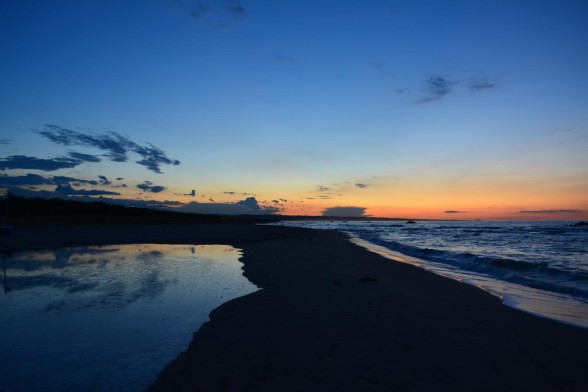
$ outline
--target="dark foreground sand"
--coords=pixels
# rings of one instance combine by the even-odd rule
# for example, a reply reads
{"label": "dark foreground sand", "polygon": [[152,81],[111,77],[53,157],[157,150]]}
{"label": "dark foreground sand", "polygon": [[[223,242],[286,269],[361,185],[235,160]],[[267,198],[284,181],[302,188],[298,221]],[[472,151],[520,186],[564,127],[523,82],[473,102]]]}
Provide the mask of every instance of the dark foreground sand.
{"label": "dark foreground sand", "polygon": [[502,306],[499,300],[477,289],[404,264],[392,262],[350,243],[340,233],[244,224],[206,224],[198,225],[121,226],[18,228],[11,239],[1,241],[4,249],[23,249],[80,245],[138,243],[228,244],[244,249],[244,275],[263,290],[227,303],[212,312],[210,321],[197,332],[189,348],[165,368],[149,390],[156,391],[553,391],[588,391],[588,331],[533,316]]}

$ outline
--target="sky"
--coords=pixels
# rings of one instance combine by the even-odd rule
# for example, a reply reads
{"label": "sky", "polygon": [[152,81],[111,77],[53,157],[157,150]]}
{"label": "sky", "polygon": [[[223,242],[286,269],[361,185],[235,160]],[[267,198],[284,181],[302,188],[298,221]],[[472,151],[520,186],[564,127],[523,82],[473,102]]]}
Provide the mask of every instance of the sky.
{"label": "sky", "polygon": [[128,205],[157,207],[197,213],[398,217],[444,219],[588,219],[588,2],[582,0],[474,1],[372,0],[368,2],[345,0],[142,0],[58,1],[0,0],[0,173],[0,190],[20,195],[110,201]]}

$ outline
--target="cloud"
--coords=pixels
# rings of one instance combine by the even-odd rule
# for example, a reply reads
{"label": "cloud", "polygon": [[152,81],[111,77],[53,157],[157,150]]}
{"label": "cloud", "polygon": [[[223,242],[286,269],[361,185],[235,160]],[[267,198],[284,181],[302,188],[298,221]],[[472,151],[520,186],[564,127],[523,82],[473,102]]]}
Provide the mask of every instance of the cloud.
{"label": "cloud", "polygon": [[203,3],[201,2],[196,5],[189,13],[193,18],[198,19],[202,18],[205,14],[212,12],[212,7],[207,3]]}
{"label": "cloud", "polygon": [[243,17],[247,14],[247,10],[243,7],[242,2],[237,0],[231,0],[229,5],[226,7],[229,12],[235,16],[239,17]]}
{"label": "cloud", "polygon": [[242,205],[247,207],[253,210],[258,210],[261,208],[260,207],[255,197],[249,197],[245,199],[234,204],[238,205]]}
{"label": "cloud", "polygon": [[111,181],[108,180],[107,177],[103,176],[104,175],[99,175],[98,177],[101,185],[108,186],[112,184]]}
{"label": "cloud", "polygon": [[10,176],[4,175],[0,176],[0,186],[15,186],[46,185],[50,185],[54,182],[42,176],[35,174],[28,174],[23,176]]}
{"label": "cloud", "polygon": [[209,203],[200,203],[195,201],[188,203],[181,207],[173,209],[176,211],[205,214],[234,215],[266,215],[278,213],[280,209],[273,206],[260,206],[258,202],[253,196],[244,200],[234,203],[215,203],[211,198]]}
{"label": "cloud", "polygon": [[448,210],[444,211],[444,213],[449,214],[455,214],[464,213],[464,211],[452,210]]}
{"label": "cloud", "polygon": [[469,85],[470,90],[475,91],[477,91],[485,89],[495,88],[497,86],[493,83],[487,82],[480,82],[482,83],[477,83]]}
{"label": "cloud", "polygon": [[369,184],[360,183],[356,183],[355,186],[358,188],[366,188],[370,186]]}
{"label": "cloud", "polygon": [[570,213],[577,213],[582,212],[582,210],[564,209],[556,209],[554,210],[523,210],[519,211],[519,213],[528,214],[551,214]]}
{"label": "cloud", "polygon": [[93,155],[75,152],[69,152],[68,155],[73,158],[81,161],[97,163],[97,162],[101,162],[101,159]]}
{"label": "cloud", "polygon": [[0,145],[8,145],[12,144],[12,140],[8,139],[0,139]]}
{"label": "cloud", "polygon": [[98,185],[98,182],[94,180],[86,180],[63,176],[53,176],[52,179],[53,183],[57,185],[62,184],[73,184],[77,186],[80,186],[81,184],[94,185]]}
{"label": "cloud", "polygon": [[225,191],[222,193],[229,195],[235,195],[236,193],[237,192],[229,191]]}
{"label": "cloud", "polygon": [[330,190],[331,189],[325,186],[319,185],[317,185],[317,190],[320,192],[325,192]]}
{"label": "cloud", "polygon": [[[179,165],[181,161],[168,158],[166,154],[160,149],[149,143],[144,147],[126,138],[115,132],[111,132],[93,135],[68,129],[55,125],[45,125],[45,130],[36,132],[56,144],[68,146],[74,145],[88,147],[96,148],[106,152],[106,156],[112,161],[117,162],[126,162],[128,159],[128,153],[133,152],[142,157],[137,163],[156,173],[161,174],[160,166],[164,164],[171,165]],[[90,157],[86,153],[82,155]]]}
{"label": "cloud", "polygon": [[[74,191],[75,194],[67,194],[51,191],[36,191],[19,188],[13,188],[9,189],[12,194],[23,197],[34,198],[36,197],[48,199],[55,198],[59,198],[67,200],[71,200],[89,202],[101,201],[107,203],[129,207],[156,208],[167,208],[181,206],[184,204],[177,201],[168,201],[143,200],[131,199],[115,199],[98,195],[98,197],[91,197],[97,195],[90,195],[86,192]],[[62,188],[66,193],[70,191],[66,188]]]}
{"label": "cloud", "polygon": [[138,188],[146,192],[158,193],[161,192],[166,189],[164,186],[159,186],[153,185],[153,183],[149,181],[145,181],[145,182],[136,186]]}
{"label": "cloud", "polygon": [[48,171],[55,171],[60,169],[71,168],[75,167],[81,164],[82,160],[65,157],[61,157],[46,159],[31,157],[21,155],[18,155],[0,159],[0,170],[21,169],[26,169]]}
{"label": "cloud", "polygon": [[334,207],[326,208],[322,213],[323,216],[338,217],[364,217],[366,209],[365,207],[345,207],[339,206],[341,207]]}
{"label": "cloud", "polygon": [[71,185],[58,185],[55,190],[55,193],[60,193],[64,195],[82,195],[86,196],[109,195],[120,195],[120,193],[116,192],[101,190],[87,190],[81,189],[77,190],[73,189]]}
{"label": "cloud", "polygon": [[425,95],[414,103],[418,104],[427,103],[439,100],[441,99],[451,92],[453,87],[456,82],[451,81],[438,75],[436,75],[428,78],[426,82]]}

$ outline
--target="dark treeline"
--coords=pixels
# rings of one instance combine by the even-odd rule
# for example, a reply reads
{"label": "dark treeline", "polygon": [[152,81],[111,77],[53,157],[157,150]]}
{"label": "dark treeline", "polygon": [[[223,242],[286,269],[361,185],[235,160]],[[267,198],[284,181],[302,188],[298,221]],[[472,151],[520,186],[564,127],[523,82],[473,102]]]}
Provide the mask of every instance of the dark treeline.
{"label": "dark treeline", "polygon": [[26,198],[10,194],[7,198],[0,198],[1,224],[17,226],[26,225],[53,224],[91,224],[102,223],[106,224],[117,223],[201,223],[257,221],[262,222],[269,220],[262,217],[235,217],[216,215],[194,214],[147,208],[126,207],[100,201],[92,202],[84,202],[60,199]]}

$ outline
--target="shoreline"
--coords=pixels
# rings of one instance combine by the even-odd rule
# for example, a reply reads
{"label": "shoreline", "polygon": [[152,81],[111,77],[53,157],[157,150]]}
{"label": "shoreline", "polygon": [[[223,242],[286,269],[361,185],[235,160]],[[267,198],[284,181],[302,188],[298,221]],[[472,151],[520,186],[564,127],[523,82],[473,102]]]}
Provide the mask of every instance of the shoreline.
{"label": "shoreline", "polygon": [[350,242],[342,233],[244,223],[122,226],[42,227],[16,228],[13,237],[0,241],[4,251],[91,245],[134,243],[157,243],[226,244],[242,249],[244,275],[263,290],[226,302],[210,314],[210,320],[199,329],[189,347],[167,366],[151,386],[152,391],[192,390],[215,391],[335,390],[340,391],[375,390],[554,390],[579,391],[588,389],[588,374],[584,371],[588,349],[588,331],[507,307],[497,298],[479,289],[400,262],[393,262]]}
{"label": "shoreline", "polygon": [[[586,315],[587,305],[574,298],[556,294],[506,281],[502,281],[492,277],[481,275],[476,275],[476,281],[463,279],[463,274],[453,271],[442,265],[434,265],[424,260],[398,252],[370,242],[356,235],[350,234],[349,240],[361,247],[394,262],[406,263],[428,271],[440,276],[454,280],[461,283],[476,287],[491,295],[495,296],[500,299],[503,305],[534,316],[548,319],[571,326],[588,330],[588,315]],[[554,302],[555,297],[558,301]]]}

